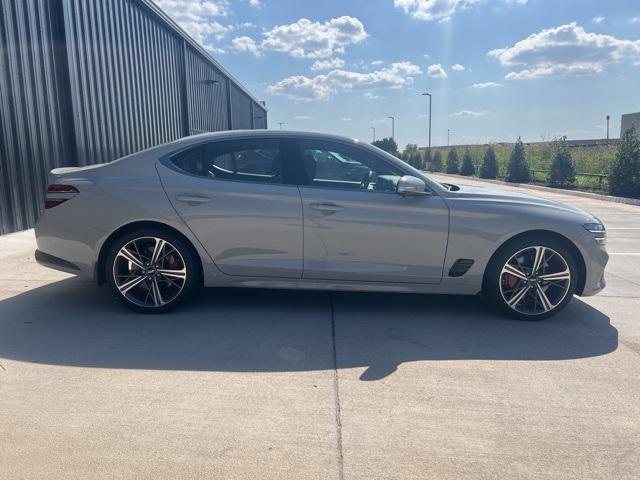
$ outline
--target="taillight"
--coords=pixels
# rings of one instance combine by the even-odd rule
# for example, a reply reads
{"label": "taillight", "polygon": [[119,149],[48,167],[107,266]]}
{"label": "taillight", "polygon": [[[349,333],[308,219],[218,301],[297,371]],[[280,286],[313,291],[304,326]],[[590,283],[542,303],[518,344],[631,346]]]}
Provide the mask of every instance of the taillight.
{"label": "taillight", "polygon": [[45,203],[45,209],[52,208],[61,204],[68,200],[74,196],[79,192],[76,187],[71,185],[57,184],[50,184],[47,188],[47,195]]}

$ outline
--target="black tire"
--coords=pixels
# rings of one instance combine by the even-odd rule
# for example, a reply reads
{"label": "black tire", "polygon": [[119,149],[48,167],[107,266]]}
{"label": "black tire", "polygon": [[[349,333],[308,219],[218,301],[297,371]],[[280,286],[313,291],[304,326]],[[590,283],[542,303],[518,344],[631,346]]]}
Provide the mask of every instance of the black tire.
{"label": "black tire", "polygon": [[[496,252],[486,269],[483,284],[483,296],[489,305],[510,317],[518,320],[535,321],[546,319],[560,312],[571,300],[575,292],[579,272],[574,254],[560,241],[550,236],[538,235],[530,235],[509,241]],[[527,279],[523,279],[503,270],[508,261],[520,268],[519,272],[527,273],[526,261],[521,265],[518,260],[536,257],[536,247],[543,247],[547,249],[546,253],[548,260],[543,264],[553,271],[549,264],[553,263],[557,270],[569,271],[571,277],[567,280],[554,280],[548,281],[541,279],[550,275],[530,273],[525,275]],[[554,300],[545,305],[543,299],[550,300],[553,294]],[[507,300],[515,301],[515,306],[510,306]],[[521,301],[516,298],[519,294],[524,295]],[[538,283],[543,293],[538,293]],[[557,257],[562,257],[563,264]],[[545,310],[551,304],[552,308]]]}
{"label": "black tire", "polygon": [[[105,277],[112,291],[125,306],[139,313],[152,314],[165,313],[175,308],[189,297],[201,284],[201,265],[192,247],[176,234],[162,229],[144,228],[129,232],[116,239],[111,245],[105,261]],[[129,252],[135,252],[133,260],[137,260],[144,265],[144,269],[139,267],[126,256]],[[158,252],[158,263],[151,265],[151,260],[155,251],[155,245],[159,249],[165,249]],[[126,282],[140,282],[123,293],[129,286]],[[126,245],[128,250],[121,251]]]}

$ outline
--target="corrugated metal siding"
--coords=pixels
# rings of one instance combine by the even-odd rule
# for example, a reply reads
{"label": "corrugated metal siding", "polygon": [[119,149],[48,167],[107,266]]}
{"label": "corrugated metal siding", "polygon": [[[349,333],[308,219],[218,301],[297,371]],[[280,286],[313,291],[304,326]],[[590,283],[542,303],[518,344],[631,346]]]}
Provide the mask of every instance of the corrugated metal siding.
{"label": "corrugated metal siding", "polygon": [[78,164],[83,165],[109,161],[127,154],[182,137],[181,100],[179,84],[181,80],[182,42],[154,19],[141,5],[129,0],[63,0],[66,36],[78,152]]}
{"label": "corrugated metal siding", "polygon": [[39,214],[48,171],[59,166],[82,165],[104,162],[196,132],[244,128],[266,128],[266,110],[212,58],[149,0],[0,0],[0,234],[31,227]]}
{"label": "corrugated metal siding", "polygon": [[254,121],[253,128],[256,129],[267,129],[267,114],[266,110],[257,105],[258,104],[253,103],[253,117]]}
{"label": "corrugated metal siding", "polygon": [[227,84],[226,79],[221,72],[204,59],[200,54],[187,46],[186,53],[186,72],[189,109],[188,113],[191,133],[198,133],[208,131],[217,131],[229,129],[229,121],[227,107]]}
{"label": "corrugated metal siding", "polygon": [[33,225],[44,202],[43,192],[49,170],[61,166],[72,164],[74,155],[71,137],[66,129],[71,113],[67,110],[68,94],[60,63],[64,60],[57,33],[61,19],[53,1],[47,0],[1,0],[0,5],[0,222],[0,234],[27,228]]}
{"label": "corrugated metal siding", "polygon": [[230,94],[232,118],[232,129],[251,129],[253,121],[251,110],[251,99],[236,86],[231,84]]}

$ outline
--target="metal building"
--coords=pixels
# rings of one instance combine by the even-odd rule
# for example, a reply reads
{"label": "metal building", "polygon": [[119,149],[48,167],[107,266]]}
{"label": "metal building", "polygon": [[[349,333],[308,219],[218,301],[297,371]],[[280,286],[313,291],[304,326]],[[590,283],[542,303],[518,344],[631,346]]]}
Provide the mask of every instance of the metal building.
{"label": "metal building", "polygon": [[636,135],[640,140],[640,112],[636,112],[638,113],[633,113],[623,114],[621,118],[621,124],[620,137],[622,137],[626,131],[635,127]]}
{"label": "metal building", "polygon": [[44,201],[43,196],[48,171],[59,166],[80,166],[109,161],[146,148],[195,133],[221,130],[267,128],[267,113],[263,104],[254,97],[200,46],[187,35],[150,0],[1,0],[0,6],[0,234],[28,228],[34,225]]}

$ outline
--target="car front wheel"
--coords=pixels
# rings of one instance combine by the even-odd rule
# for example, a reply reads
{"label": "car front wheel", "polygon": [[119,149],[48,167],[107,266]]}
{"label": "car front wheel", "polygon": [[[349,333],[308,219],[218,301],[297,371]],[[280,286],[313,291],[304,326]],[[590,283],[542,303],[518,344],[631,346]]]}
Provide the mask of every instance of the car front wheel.
{"label": "car front wheel", "polygon": [[182,239],[173,234],[159,230],[141,230],[126,234],[113,243],[108,255],[106,265],[106,276],[113,292],[129,308],[142,313],[162,313],[174,308],[190,294],[199,281],[199,270],[193,254]]}
{"label": "car front wheel", "polygon": [[509,316],[523,320],[541,320],[554,315],[564,308],[571,299],[575,291],[578,270],[574,256],[562,243],[552,238],[538,237],[530,237],[510,242],[497,253],[490,264],[485,277],[485,294],[488,300]]}

